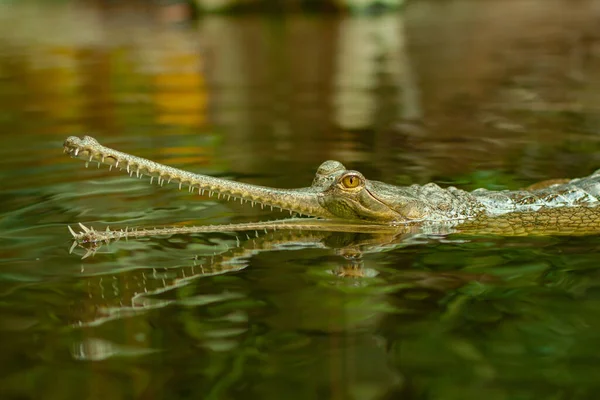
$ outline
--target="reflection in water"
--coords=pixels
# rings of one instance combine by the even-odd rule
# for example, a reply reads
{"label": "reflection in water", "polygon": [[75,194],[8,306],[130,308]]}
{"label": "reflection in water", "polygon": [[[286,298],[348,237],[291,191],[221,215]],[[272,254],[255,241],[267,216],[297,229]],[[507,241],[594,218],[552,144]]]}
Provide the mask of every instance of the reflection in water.
{"label": "reflection in water", "polygon": [[[213,242],[211,247],[197,245],[202,238],[173,240],[164,244],[163,250],[170,252],[166,259],[186,259],[191,252],[209,252],[218,247],[225,249],[221,254],[201,256],[191,266],[113,271],[95,277],[93,270],[113,264],[102,255],[97,258],[91,275],[85,278],[88,294],[82,302],[78,325],[91,335],[108,325],[122,324],[133,319],[184,309],[215,308],[210,318],[190,323],[196,326],[190,334],[198,341],[198,345],[216,352],[245,351],[248,336],[254,336],[250,318],[252,314],[275,331],[288,332],[302,331],[316,333],[308,343],[290,344],[295,358],[298,349],[304,354],[303,363],[313,365],[312,385],[338,391],[351,398],[374,399],[393,388],[401,387],[403,377],[391,365],[386,352],[386,339],[372,333],[386,316],[396,312],[391,296],[402,293],[411,299],[419,291],[421,300],[430,295],[439,296],[475,281],[492,283],[494,278],[475,274],[418,272],[385,270],[380,267],[363,268],[360,255],[376,254],[405,246],[410,243],[405,236],[336,233],[328,232],[278,232],[257,236],[224,236],[222,242]],[[92,337],[76,346],[74,357],[95,360],[136,355],[143,350],[138,347],[126,347]],[[123,266],[147,264],[148,253],[135,252],[128,258],[125,253],[119,257]],[[320,265],[307,266],[303,263],[324,252],[332,253],[345,255]],[[298,367],[276,356],[271,362],[279,363],[289,374]],[[292,282],[304,276],[318,284],[299,288]],[[131,247],[130,243],[119,242],[113,250],[119,253]],[[246,278],[238,273],[251,264],[250,269],[259,270]],[[257,264],[256,260],[262,252],[269,254],[271,259]],[[222,274],[233,274],[231,279],[220,284],[217,277]],[[286,308],[284,313],[269,311],[267,305]],[[284,274],[278,276],[269,271],[285,265]],[[251,293],[244,283],[245,279],[255,280]],[[406,302],[403,312],[408,311]]]}
{"label": "reflection in water", "polygon": [[72,349],[72,355],[75,360],[100,361],[113,357],[137,357],[153,353],[156,351],[148,348],[136,348],[132,346],[122,346],[103,339],[91,338],[87,338],[79,343],[74,345]]}
{"label": "reflection in water", "polygon": [[[155,268],[141,268],[128,271],[130,266],[147,264],[144,253],[137,253],[129,257],[120,257],[119,264],[124,266],[122,271],[111,263],[113,275],[107,277],[104,273],[96,277],[98,264],[91,269],[91,277],[87,285],[90,304],[83,307],[85,313],[76,324],[88,323],[97,324],[106,317],[113,319],[116,313],[129,313],[139,309],[144,309],[169,306],[172,302],[157,297],[163,293],[188,285],[198,279],[238,272],[246,268],[250,260],[258,254],[276,251],[305,251],[309,249],[335,249],[335,254],[342,256],[346,261],[337,267],[327,269],[321,278],[327,278],[331,275],[355,279],[366,278],[373,278],[379,274],[375,269],[362,267],[362,254],[376,253],[412,243],[415,239],[410,239],[410,235],[390,233],[386,234],[378,234],[307,231],[284,231],[261,234],[257,231],[239,233],[232,236],[226,233],[221,241],[209,240],[206,245],[195,244],[195,239],[189,238],[187,244],[170,249],[175,259],[184,259],[184,247],[194,251],[189,257],[194,259],[188,266]],[[118,242],[111,244],[111,252],[121,252],[120,247],[129,248],[133,245],[137,248],[142,248],[147,245],[142,241],[138,243],[130,242],[125,244]],[[94,246],[94,251],[98,251],[97,244],[81,244],[85,252],[87,246]],[[228,296],[213,301],[229,300]],[[424,237],[419,241],[424,242],[428,239]],[[99,259],[105,255],[99,254]],[[94,259],[95,265],[99,261]]]}
{"label": "reflection in water", "polygon": [[376,118],[381,117],[381,113],[378,113],[380,97],[377,90],[384,84],[385,88],[401,93],[394,103],[398,103],[398,118],[406,120],[419,119],[423,117],[413,73],[410,66],[405,41],[402,15],[386,14],[369,18],[343,18],[339,25],[338,47],[335,78],[334,113],[337,125],[344,129],[368,129],[377,124]]}
{"label": "reflection in water", "polygon": [[[567,126],[587,140],[596,120],[597,35],[588,20],[595,11],[593,2],[584,2],[564,16],[538,2],[517,2],[508,6],[498,1],[487,1],[472,11],[467,1],[434,13],[430,1],[418,1],[400,13],[331,19],[297,16],[279,20],[217,16],[200,20],[196,26],[174,28],[156,23],[149,14],[139,13],[135,23],[116,10],[104,16],[86,8],[7,6],[3,23],[3,55],[0,59],[0,73],[4,78],[1,94],[3,129],[50,133],[87,132],[100,136],[134,133],[151,136],[162,128],[179,134],[207,132],[217,128],[226,132],[220,147],[241,174],[249,170],[267,172],[297,158],[307,165],[316,165],[328,157],[374,165],[382,180],[391,181],[401,175],[415,176],[420,181],[431,180],[436,174],[457,173],[475,165],[485,168],[506,167],[506,158],[515,159],[539,179],[546,172],[530,170],[531,159],[541,162],[559,156],[540,148],[540,143],[565,143],[565,129],[551,129],[547,126]],[[567,158],[559,163],[546,163],[543,171],[553,168],[552,176],[581,175]],[[321,146],[298,146],[299,138],[307,143],[320,142]],[[40,21],[62,28],[58,30],[47,29]],[[562,154],[570,154],[569,144],[561,145]],[[512,18],[495,18],[509,12]],[[489,158],[490,151],[498,155],[494,161]]]}
{"label": "reflection in water", "polygon": [[[40,20],[58,18],[64,29],[44,34],[27,32],[28,25],[16,26],[5,35],[3,40],[8,44],[1,62],[2,75],[13,82],[3,86],[3,103],[14,104],[14,99],[7,96],[12,89],[22,101],[17,107],[8,107],[16,114],[8,116],[25,122],[28,114],[37,116],[36,125],[60,124],[52,127],[52,133],[60,130],[75,131],[83,130],[114,134],[123,128],[143,124],[178,126],[181,133],[185,133],[187,127],[198,128],[205,123],[207,115],[207,95],[202,54],[193,32],[154,29],[143,24],[117,29],[110,23],[82,10],[58,7],[47,16],[36,16]],[[29,11],[33,13],[42,11],[32,7]],[[28,53],[21,54],[24,47]],[[32,41],[40,42],[33,46]],[[28,91],[22,92],[24,86]]]}
{"label": "reflection in water", "polygon": [[584,175],[598,167],[598,4],[596,0],[520,1],[417,1],[398,13],[364,18],[303,15],[264,18],[215,16],[173,26],[174,14],[160,16],[147,2],[140,9],[114,1],[109,9],[95,9],[90,2],[48,7],[18,2],[0,4],[0,174],[4,175],[1,197],[0,352],[3,356],[0,390],[5,398],[379,398],[495,398],[595,397],[597,381],[592,365],[598,364],[597,238],[471,238],[467,241],[417,240],[410,246],[376,246],[359,260],[347,260],[357,253],[340,235],[304,243],[285,237],[277,246],[255,250],[251,239],[238,245],[233,235],[208,234],[116,243],[83,261],[67,253],[69,235],[65,225],[80,221],[97,227],[119,221],[126,225],[220,223],[258,220],[261,212],[117,178],[105,170],[82,171],[59,151],[68,135],[92,134],[125,151],[184,168],[276,187],[297,187],[310,180],[316,167],[325,159],[340,158],[371,178],[393,183],[436,181],[514,188],[547,178]]}
{"label": "reflection in water", "polygon": [[204,69],[202,56],[198,50],[198,45],[192,37],[180,32],[165,31],[161,38],[155,38],[150,48],[146,48],[138,65],[139,71],[151,76],[153,87],[153,112],[156,116],[156,123],[174,126],[187,126],[195,128],[201,127],[206,121],[207,115],[207,91],[205,79],[203,73]]}

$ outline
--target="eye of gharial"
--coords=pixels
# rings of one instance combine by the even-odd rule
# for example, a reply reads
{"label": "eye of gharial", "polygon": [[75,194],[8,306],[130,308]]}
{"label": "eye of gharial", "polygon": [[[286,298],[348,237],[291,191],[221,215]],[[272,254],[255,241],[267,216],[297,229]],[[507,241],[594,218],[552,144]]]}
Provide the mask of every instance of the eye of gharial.
{"label": "eye of gharial", "polygon": [[342,183],[344,187],[350,189],[355,188],[361,185],[362,183],[362,179],[359,175],[355,174],[346,174],[341,180]]}

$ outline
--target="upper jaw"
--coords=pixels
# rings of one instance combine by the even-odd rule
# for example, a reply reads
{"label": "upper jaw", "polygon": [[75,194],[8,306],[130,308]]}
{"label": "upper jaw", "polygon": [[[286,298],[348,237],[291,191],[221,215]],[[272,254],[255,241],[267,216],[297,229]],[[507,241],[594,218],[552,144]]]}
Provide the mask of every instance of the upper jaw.
{"label": "upper jaw", "polygon": [[130,175],[135,174],[139,177],[146,176],[150,177],[150,181],[160,184],[172,182],[179,183],[180,190],[184,186],[188,187],[190,192],[194,191],[200,194],[216,195],[220,198],[230,199],[273,208],[278,208],[295,213],[317,217],[330,218],[334,216],[321,206],[318,200],[320,188],[284,189],[279,189],[228,180],[194,173],[171,167],[149,160],[103,146],[93,138],[87,136],[82,138],[71,136],[64,141],[64,151],[72,157],[81,159],[87,162],[95,162],[122,170],[126,170]]}

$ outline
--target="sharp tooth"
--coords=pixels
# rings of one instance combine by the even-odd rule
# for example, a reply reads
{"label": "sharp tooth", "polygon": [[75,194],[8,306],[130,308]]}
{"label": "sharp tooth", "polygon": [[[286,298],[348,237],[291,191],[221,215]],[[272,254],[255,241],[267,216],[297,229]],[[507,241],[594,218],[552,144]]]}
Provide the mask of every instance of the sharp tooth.
{"label": "sharp tooth", "polygon": [[218,199],[220,199],[220,195],[222,194],[218,193],[217,194]]}
{"label": "sharp tooth", "polygon": [[191,191],[192,193],[193,187],[191,184],[188,189],[190,193]]}
{"label": "sharp tooth", "polygon": [[105,159],[104,155],[102,155],[101,159],[102,163],[104,163]]}
{"label": "sharp tooth", "polygon": [[79,150],[77,147],[74,151],[74,155],[77,156],[79,152]]}
{"label": "sharp tooth", "polygon": [[255,203],[254,201],[251,201],[251,206],[254,207]]}
{"label": "sharp tooth", "polygon": [[93,157],[92,153],[91,155],[90,153],[89,159],[90,163],[92,161]]}
{"label": "sharp tooth", "polygon": [[167,184],[171,184],[170,183],[172,179],[170,176],[167,182]]}
{"label": "sharp tooth", "polygon": [[150,179],[150,184],[153,184],[153,178],[155,177],[151,176]]}
{"label": "sharp tooth", "polygon": [[182,183],[180,180],[179,185],[179,189],[180,191],[182,187]]}
{"label": "sharp tooth", "polygon": [[86,161],[85,163],[85,167],[88,168],[89,164],[90,163]]}
{"label": "sharp tooth", "polygon": [[111,164],[109,167],[109,171],[112,171],[113,166]]}
{"label": "sharp tooth", "polygon": [[118,168],[119,166],[119,161],[117,160],[115,164],[115,168]]}
{"label": "sharp tooth", "polygon": [[244,199],[242,198],[240,198],[240,203],[243,204]]}
{"label": "sharp tooth", "polygon": [[199,189],[200,195],[204,195],[204,189]]}
{"label": "sharp tooth", "polygon": [[129,171],[129,176],[132,177],[133,173],[133,171]]}
{"label": "sharp tooth", "polygon": [[289,210],[290,215],[293,215],[293,211],[291,210]]}
{"label": "sharp tooth", "polygon": [[90,229],[85,226],[81,223],[79,223],[79,225],[83,230],[85,233],[89,233],[90,231]]}
{"label": "sharp tooth", "polygon": [[97,168],[100,168],[101,163],[98,161],[97,162]]}
{"label": "sharp tooth", "polygon": [[230,195],[227,195],[227,200],[230,201],[231,197]]}
{"label": "sharp tooth", "polygon": [[271,204],[270,209],[271,207],[271,211],[273,211],[273,206]]}
{"label": "sharp tooth", "polygon": [[139,179],[140,177],[140,172],[139,167],[136,171],[136,175]]}

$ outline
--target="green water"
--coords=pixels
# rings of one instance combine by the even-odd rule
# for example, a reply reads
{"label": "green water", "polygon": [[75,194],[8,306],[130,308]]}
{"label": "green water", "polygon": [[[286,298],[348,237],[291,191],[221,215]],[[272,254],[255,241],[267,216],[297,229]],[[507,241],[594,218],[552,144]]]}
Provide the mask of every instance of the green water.
{"label": "green water", "polygon": [[379,236],[336,233],[231,233],[184,235],[115,242],[82,260],[83,248],[72,251],[68,228],[80,222],[97,228],[227,223],[283,218],[282,214],[161,187],[71,159],[61,152],[66,136],[90,134],[111,147],[196,172],[276,187],[306,187],[321,161],[334,158],[374,179],[399,184],[435,182],[468,188],[518,188],[543,179],[583,176],[600,167],[600,61],[596,3],[531,2],[414,1],[402,13],[364,18],[303,16],[273,17],[209,17],[195,23],[163,24],[158,11],[3,5],[0,14],[0,251],[0,398],[5,399],[190,399],[382,399],[595,399],[599,389],[600,307],[599,237]]}

